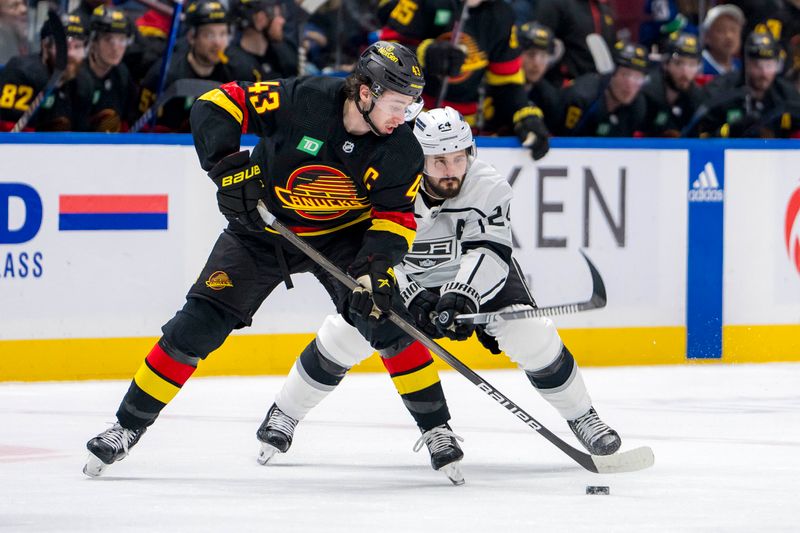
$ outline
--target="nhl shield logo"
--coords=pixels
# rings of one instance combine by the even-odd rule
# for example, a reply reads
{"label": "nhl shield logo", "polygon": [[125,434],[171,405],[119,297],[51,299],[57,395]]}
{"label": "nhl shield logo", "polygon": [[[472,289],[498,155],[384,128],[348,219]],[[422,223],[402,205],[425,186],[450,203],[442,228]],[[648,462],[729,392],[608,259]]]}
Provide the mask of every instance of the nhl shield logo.
{"label": "nhl shield logo", "polygon": [[346,153],[352,153],[355,144],[350,141],[345,141],[342,147],[342,150]]}

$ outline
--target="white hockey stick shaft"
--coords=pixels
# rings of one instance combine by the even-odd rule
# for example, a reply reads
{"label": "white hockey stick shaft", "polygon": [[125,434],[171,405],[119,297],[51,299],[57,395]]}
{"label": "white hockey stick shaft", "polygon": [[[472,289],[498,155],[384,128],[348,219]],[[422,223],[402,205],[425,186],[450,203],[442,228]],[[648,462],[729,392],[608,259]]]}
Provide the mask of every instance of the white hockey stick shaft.
{"label": "white hockey stick shaft", "polygon": [[[411,337],[418,341],[478,387],[483,392],[508,410],[526,425],[536,431],[587,470],[597,473],[614,473],[640,470],[651,466],[654,461],[652,450],[646,446],[608,456],[594,456],[575,449],[550,431],[520,407],[501,393],[457,358],[395,312],[390,310],[388,319]],[[258,210],[264,222],[281,235],[350,290],[360,286],[357,281],[328,259],[312,246],[276,219],[263,202],[259,199]]]}
{"label": "white hockey stick shaft", "polygon": [[579,251],[586,261],[591,273],[593,285],[592,297],[588,301],[511,311],[482,313],[461,314],[456,317],[455,321],[477,324],[485,324],[496,321],[530,318],[549,317],[603,308],[607,302],[605,286],[600,274],[583,250]]}

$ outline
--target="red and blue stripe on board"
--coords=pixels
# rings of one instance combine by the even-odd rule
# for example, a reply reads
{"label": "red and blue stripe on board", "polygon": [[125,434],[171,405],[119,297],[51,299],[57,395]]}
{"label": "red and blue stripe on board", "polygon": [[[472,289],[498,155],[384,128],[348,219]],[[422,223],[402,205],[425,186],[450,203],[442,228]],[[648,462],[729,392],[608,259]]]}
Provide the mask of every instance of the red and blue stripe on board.
{"label": "red and blue stripe on board", "polygon": [[92,230],[166,230],[168,226],[168,195],[59,195],[59,231]]}

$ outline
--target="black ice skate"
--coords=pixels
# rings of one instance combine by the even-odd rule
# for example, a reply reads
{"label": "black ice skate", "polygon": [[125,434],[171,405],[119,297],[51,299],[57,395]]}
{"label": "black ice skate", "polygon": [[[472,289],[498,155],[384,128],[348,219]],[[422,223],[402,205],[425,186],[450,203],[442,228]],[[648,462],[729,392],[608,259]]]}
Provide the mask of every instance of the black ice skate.
{"label": "black ice skate", "polygon": [[465,481],[459,464],[464,455],[457,441],[464,440],[453,432],[448,424],[443,424],[424,432],[415,444],[413,451],[417,452],[421,449],[423,444],[427,445],[431,458],[431,464],[434,470],[441,470],[450,480],[455,485],[462,485]]}
{"label": "black ice skate", "polygon": [[257,438],[261,443],[261,445],[257,459],[260,464],[264,465],[272,458],[275,453],[286,453],[291,446],[294,430],[299,421],[288,416],[279,409],[276,404],[273,404],[261,425],[257,431]]}
{"label": "black ice skate", "polygon": [[600,419],[594,408],[590,408],[588,412],[575,420],[568,421],[568,425],[581,443],[592,455],[610,455],[616,452],[620,447],[621,443],[621,439],[618,434]]}
{"label": "black ice skate", "polygon": [[126,457],[129,451],[138,441],[147,428],[133,430],[122,427],[118,422],[88,442],[86,446],[90,453],[82,472],[91,477],[99,477],[107,466]]}

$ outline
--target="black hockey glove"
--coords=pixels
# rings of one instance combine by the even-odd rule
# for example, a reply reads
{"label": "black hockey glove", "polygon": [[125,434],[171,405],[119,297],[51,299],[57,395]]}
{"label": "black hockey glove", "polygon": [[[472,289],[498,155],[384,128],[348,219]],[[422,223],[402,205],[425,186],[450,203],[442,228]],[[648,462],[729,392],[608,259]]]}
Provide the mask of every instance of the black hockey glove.
{"label": "black hockey glove", "polygon": [[383,313],[387,313],[391,309],[392,297],[395,291],[396,281],[393,266],[385,256],[376,254],[365,258],[359,258],[348,269],[349,273],[356,278],[361,286],[354,289],[349,296],[349,311],[363,319],[372,318],[379,319]]}
{"label": "black hockey glove", "polygon": [[265,225],[256,208],[258,200],[263,198],[266,190],[258,164],[251,162],[248,151],[244,150],[224,157],[207,173],[218,187],[217,198],[219,208],[222,214],[230,221],[237,221],[249,230],[254,231],[265,231]]}
{"label": "black hockey glove", "polygon": [[513,116],[514,132],[524,146],[530,148],[533,159],[538,160],[544,157],[549,150],[549,133],[542,119],[542,112],[538,107],[530,106],[519,109]]}
{"label": "black hockey glove", "polygon": [[459,47],[448,41],[440,41],[433,39],[428,39],[419,44],[417,51],[417,56],[421,65],[425,70],[426,75],[443,76],[455,76],[459,74],[462,66],[466,58],[465,52]]}
{"label": "black hockey glove", "polygon": [[428,336],[433,339],[442,338],[435,324],[436,316],[436,306],[439,300],[439,296],[436,293],[421,287],[413,281],[401,294],[408,309],[414,319],[416,326]]}
{"label": "black hockey glove", "polygon": [[436,325],[441,335],[454,340],[467,340],[476,328],[474,324],[454,322],[458,314],[477,313],[480,296],[476,289],[466,284],[453,281],[444,285],[441,290],[441,296],[436,307],[437,317]]}

